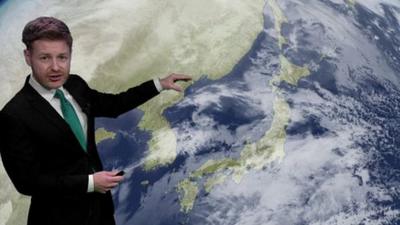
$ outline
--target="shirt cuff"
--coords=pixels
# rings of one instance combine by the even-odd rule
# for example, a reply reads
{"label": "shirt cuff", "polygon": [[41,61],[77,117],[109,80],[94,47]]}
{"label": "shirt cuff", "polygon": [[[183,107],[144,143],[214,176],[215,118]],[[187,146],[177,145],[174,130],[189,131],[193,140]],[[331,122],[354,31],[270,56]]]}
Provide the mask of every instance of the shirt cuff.
{"label": "shirt cuff", "polygon": [[160,82],[159,78],[154,78],[153,81],[155,86],[159,93],[160,92],[164,89],[163,88]]}
{"label": "shirt cuff", "polygon": [[94,192],[94,185],[93,174],[90,174],[88,177],[88,186],[87,191],[88,193],[93,192]]}

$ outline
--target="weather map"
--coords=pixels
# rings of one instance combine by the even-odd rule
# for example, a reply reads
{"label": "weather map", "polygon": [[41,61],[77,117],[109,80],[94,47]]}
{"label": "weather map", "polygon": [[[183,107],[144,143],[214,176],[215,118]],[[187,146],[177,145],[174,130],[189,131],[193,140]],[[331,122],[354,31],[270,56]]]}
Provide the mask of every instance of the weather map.
{"label": "weather map", "polygon": [[[116,93],[147,80],[174,72],[189,74],[194,78],[192,83],[184,84],[184,93],[165,91],[147,103],[115,119],[101,118],[96,119],[96,140],[105,170],[126,170],[125,180],[113,190],[116,224],[152,224],[156,225],[197,224],[247,224],[251,225],[300,224],[399,224],[399,160],[400,90],[400,2],[385,0],[203,0],[183,0],[163,1],[147,0],[44,1],[8,0],[0,2],[0,39],[4,45],[0,54],[1,84],[0,105],[4,105],[21,86],[29,71],[23,60],[21,32],[26,22],[41,15],[54,16],[65,21],[71,29],[74,40],[71,72],[81,75],[91,87],[101,91]],[[0,225],[25,224],[29,202],[29,198],[16,193],[1,164],[0,175]]]}

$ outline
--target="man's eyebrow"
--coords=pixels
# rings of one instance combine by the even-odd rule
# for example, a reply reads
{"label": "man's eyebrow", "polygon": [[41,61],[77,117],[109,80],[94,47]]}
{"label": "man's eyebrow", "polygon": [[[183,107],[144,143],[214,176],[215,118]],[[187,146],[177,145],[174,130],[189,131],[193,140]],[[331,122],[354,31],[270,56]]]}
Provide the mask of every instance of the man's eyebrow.
{"label": "man's eyebrow", "polygon": [[[51,55],[51,53],[43,52],[38,54],[41,56],[46,55]],[[56,54],[59,55],[69,55],[69,53],[67,52],[63,53]]]}

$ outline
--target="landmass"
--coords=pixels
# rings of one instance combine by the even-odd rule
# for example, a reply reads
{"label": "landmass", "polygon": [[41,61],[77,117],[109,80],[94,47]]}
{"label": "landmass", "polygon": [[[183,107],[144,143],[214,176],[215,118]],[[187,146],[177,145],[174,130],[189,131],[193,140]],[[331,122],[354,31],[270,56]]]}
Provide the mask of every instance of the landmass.
{"label": "landmass", "polygon": [[355,6],[356,2],[356,0],[347,0],[345,1],[353,7]]}
{"label": "landmass", "polygon": [[97,128],[95,132],[95,137],[96,145],[100,143],[105,140],[110,139],[114,139],[116,135],[114,132],[108,131],[104,128]]}
{"label": "landmass", "polygon": [[[212,0],[199,1],[195,0],[182,0],[162,2],[154,0],[148,0],[137,11],[131,12],[137,14],[136,28],[125,38],[119,51],[109,60],[99,66],[95,72],[96,76],[92,78],[90,85],[99,90],[116,93],[154,77],[162,77],[173,72],[191,75],[195,81],[204,74],[208,74],[208,79],[217,79],[228,73],[239,60],[250,48],[257,36],[263,30],[263,7],[265,3],[263,0],[234,0],[224,3]],[[177,154],[177,148],[176,137],[167,120],[161,115],[165,109],[181,100],[184,95],[171,91],[166,91],[138,108],[145,113],[138,127],[151,133],[152,137],[147,143],[149,148],[144,164],[144,170],[150,170],[172,163],[175,159]],[[181,84],[185,87],[190,84]]]}
{"label": "landmass", "polygon": [[196,183],[188,181],[190,180],[185,180],[181,182],[180,182],[177,188],[179,192],[181,192],[183,193],[180,197],[181,210],[186,213],[187,213],[192,210],[194,203],[196,197],[198,192],[198,188],[196,184]]}
{"label": "landmass", "polygon": [[[68,10],[71,6],[69,2],[51,4],[35,13],[52,15],[64,19],[70,27],[75,39],[74,45],[73,70],[88,80],[90,86],[101,91],[113,93],[121,92],[134,85],[155,77],[162,77],[173,72],[189,74],[196,80],[203,74],[207,74],[209,79],[217,79],[228,73],[244,54],[248,51],[256,37],[263,29],[263,11],[264,0],[240,0],[220,1],[206,0],[202,1],[192,0],[162,1],[150,0],[139,0],[128,7],[107,3],[108,9],[100,12],[99,7],[93,7],[89,1],[77,9],[82,16],[78,18],[70,15]],[[176,137],[162,114],[165,109],[182,99],[182,94],[166,91],[139,108],[146,113],[138,126],[152,134],[152,138],[148,141],[149,151],[145,164],[145,169],[150,170],[173,162],[176,156]],[[0,221],[6,224],[26,224],[27,213],[30,198],[16,193],[3,168],[0,173],[2,195],[0,192]],[[9,55],[17,51],[9,51],[4,62],[11,60],[19,65],[11,67],[4,67],[9,73],[19,75],[18,80],[14,77],[3,83],[4,96],[1,100],[2,105],[22,85],[23,79],[29,72],[23,61],[19,61],[20,54]],[[188,211],[192,209],[198,190],[195,181],[181,185],[183,209]],[[208,191],[225,180],[223,166],[231,167],[238,166],[236,161],[234,164],[222,164],[219,168],[220,173],[207,173],[210,177],[205,185]],[[96,137],[97,144],[105,140],[115,137],[110,131],[98,130]],[[20,43],[12,34],[10,41],[17,47]],[[50,11],[53,7],[57,7],[57,11]],[[24,24],[15,25],[16,29]],[[85,16],[89,11],[91,16]]]}
{"label": "landmass", "polygon": [[[297,85],[298,80],[310,74],[310,72],[306,66],[297,66],[290,62],[282,53],[280,56],[280,70],[269,83],[275,96],[273,104],[273,120],[270,128],[261,139],[256,142],[246,144],[243,149],[238,159],[228,158],[220,160],[210,160],[205,163],[198,169],[192,172],[189,177],[181,181],[178,185],[177,191],[185,202],[181,201],[181,211],[187,213],[193,208],[194,202],[197,196],[192,195],[196,192],[190,191],[201,186],[200,181],[205,177],[210,176],[203,185],[206,192],[210,192],[215,185],[222,184],[230,175],[236,183],[240,183],[243,176],[250,171],[260,170],[273,161],[282,159],[285,154],[284,149],[284,145],[286,138],[286,128],[290,119],[290,108],[278,87],[279,83],[282,81],[292,85]],[[271,9],[275,20],[275,29],[280,50],[287,39],[280,33],[283,22],[287,21],[276,0],[269,0],[267,3]]]}
{"label": "landmass", "polygon": [[280,48],[282,48],[282,46],[285,42],[286,44],[286,40],[281,34],[281,25],[285,22],[287,22],[287,20],[279,6],[277,2],[275,1],[268,1],[267,3],[269,6],[271,10],[274,15],[274,25],[276,34],[278,38],[278,43]]}
{"label": "landmass", "polygon": [[147,180],[145,180],[140,183],[142,186],[146,186],[149,185],[149,181]]}

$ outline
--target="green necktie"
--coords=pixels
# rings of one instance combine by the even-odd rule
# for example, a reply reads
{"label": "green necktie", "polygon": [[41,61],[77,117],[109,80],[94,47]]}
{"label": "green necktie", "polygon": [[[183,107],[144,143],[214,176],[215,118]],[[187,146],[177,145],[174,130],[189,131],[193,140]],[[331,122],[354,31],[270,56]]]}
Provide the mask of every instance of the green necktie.
{"label": "green necktie", "polygon": [[55,94],[54,96],[60,100],[61,105],[61,109],[65,120],[69,125],[79,142],[83,149],[86,151],[86,139],[81,125],[78,117],[71,103],[65,98],[64,94],[61,90],[57,89]]}

